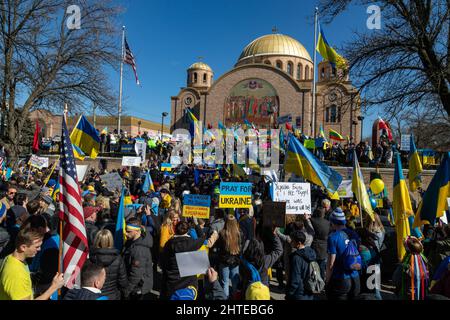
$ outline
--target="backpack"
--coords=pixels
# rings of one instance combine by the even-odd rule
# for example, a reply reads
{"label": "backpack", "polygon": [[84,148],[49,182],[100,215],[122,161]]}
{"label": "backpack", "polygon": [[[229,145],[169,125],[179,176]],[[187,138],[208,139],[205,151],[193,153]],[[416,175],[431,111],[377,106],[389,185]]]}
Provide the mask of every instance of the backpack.
{"label": "backpack", "polygon": [[342,256],[342,261],[344,270],[347,272],[358,271],[362,269],[362,261],[361,256],[359,252],[357,244],[355,240],[348,237],[348,235],[344,230],[344,232],[347,236],[347,238],[349,241],[344,252]]}
{"label": "backpack", "polygon": [[325,283],[321,276],[320,268],[317,262],[312,260],[309,264],[309,269],[307,277],[304,282],[305,290],[314,294],[318,294],[322,292],[322,291],[325,287]]}

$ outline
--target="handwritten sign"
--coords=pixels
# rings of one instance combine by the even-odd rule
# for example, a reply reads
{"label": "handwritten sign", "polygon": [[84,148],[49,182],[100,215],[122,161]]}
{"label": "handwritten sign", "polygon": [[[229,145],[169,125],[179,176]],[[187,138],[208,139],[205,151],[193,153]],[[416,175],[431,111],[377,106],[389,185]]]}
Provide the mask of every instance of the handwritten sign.
{"label": "handwritten sign", "polygon": [[220,187],[219,208],[250,208],[252,205],[251,197],[252,187],[252,183],[241,183],[225,182],[221,182]]}
{"label": "handwritten sign", "polygon": [[410,151],[410,139],[411,135],[409,134],[402,134],[401,137],[401,148],[399,148],[403,151]]}
{"label": "handwritten sign", "polygon": [[145,141],[146,140],[136,140],[135,147],[136,154],[141,158],[141,163],[144,163],[146,159],[146,151],[147,145]]}
{"label": "handwritten sign", "polygon": [[101,180],[105,183],[105,185],[108,190],[113,192],[117,190],[119,191],[122,189],[123,181],[120,175],[116,172],[114,173],[106,174],[100,176]]}
{"label": "handwritten sign", "polygon": [[311,214],[311,192],[309,183],[290,183],[278,182],[273,184],[273,201],[278,202],[286,202],[286,214]]}
{"label": "handwritten sign", "polygon": [[196,195],[186,194],[183,198],[183,212],[182,210],[183,217],[193,217],[205,219],[209,219],[210,215],[211,197],[207,195]]}
{"label": "handwritten sign", "polygon": [[263,203],[263,226],[274,227],[285,227],[286,217],[285,219],[286,213],[286,202],[274,202],[268,201]]}
{"label": "handwritten sign", "polygon": [[39,157],[35,155],[32,155],[29,162],[30,166],[40,169],[49,167],[49,158],[43,157]]}
{"label": "handwritten sign", "polygon": [[122,159],[122,166],[126,166],[139,167],[141,164],[141,157],[130,157],[124,156]]}
{"label": "handwritten sign", "polygon": [[353,198],[352,185],[352,180],[343,180],[339,186],[337,190],[337,192],[340,198]]}

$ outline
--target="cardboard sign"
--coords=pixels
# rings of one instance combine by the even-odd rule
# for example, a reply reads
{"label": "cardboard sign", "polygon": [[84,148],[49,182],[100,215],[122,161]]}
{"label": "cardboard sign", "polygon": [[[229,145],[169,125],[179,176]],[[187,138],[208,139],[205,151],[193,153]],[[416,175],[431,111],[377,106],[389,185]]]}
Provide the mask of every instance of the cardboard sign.
{"label": "cardboard sign", "polygon": [[182,213],[183,217],[193,217],[205,219],[209,219],[210,215],[211,197],[208,195],[196,195],[186,194],[183,198],[183,209]]}
{"label": "cardboard sign", "polygon": [[286,220],[286,202],[276,202],[268,201],[263,203],[263,226],[274,227],[280,227],[284,228]]}
{"label": "cardboard sign", "polygon": [[340,198],[353,198],[352,185],[352,180],[343,180],[339,186],[337,190],[337,192]]}
{"label": "cardboard sign", "polygon": [[311,191],[309,183],[290,183],[278,182],[273,184],[273,201],[278,202],[286,202],[286,214],[311,214]]}
{"label": "cardboard sign", "polygon": [[401,148],[399,148],[403,151],[410,151],[410,139],[411,135],[409,134],[402,134],[401,137]]}
{"label": "cardboard sign", "polygon": [[172,165],[169,163],[161,163],[161,171],[171,171],[172,169]]}
{"label": "cardboard sign", "polygon": [[122,166],[126,166],[139,167],[141,164],[141,157],[130,157],[124,156],[122,159]]}
{"label": "cardboard sign", "polygon": [[141,163],[144,163],[146,159],[146,150],[147,146],[145,141],[143,140],[137,140],[135,144],[135,149],[136,153],[141,159]]}
{"label": "cardboard sign", "polygon": [[208,253],[204,250],[199,250],[199,251],[176,253],[175,255],[180,275],[180,277],[194,276],[200,274],[206,274],[206,272],[210,266],[209,262]]}
{"label": "cardboard sign", "polygon": [[101,180],[105,183],[106,187],[108,190],[113,192],[117,190],[119,191],[122,189],[123,181],[120,175],[116,172],[114,173],[106,174],[100,176]]}
{"label": "cardboard sign", "polygon": [[79,182],[83,181],[89,166],[90,165],[76,165],[77,174],[78,182]]}
{"label": "cardboard sign", "polygon": [[219,208],[248,208],[252,207],[251,195],[252,189],[252,185],[253,184],[249,183],[220,182],[220,187]]}
{"label": "cardboard sign", "polygon": [[49,165],[49,158],[43,157],[39,157],[35,155],[32,155],[29,162],[29,165],[38,169],[47,168]]}

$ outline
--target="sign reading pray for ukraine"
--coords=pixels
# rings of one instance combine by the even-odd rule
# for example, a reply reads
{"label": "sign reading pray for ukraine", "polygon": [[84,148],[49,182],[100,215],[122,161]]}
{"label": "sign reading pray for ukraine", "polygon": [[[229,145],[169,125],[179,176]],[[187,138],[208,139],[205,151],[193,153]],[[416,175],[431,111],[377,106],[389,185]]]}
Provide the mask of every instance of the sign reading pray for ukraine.
{"label": "sign reading pray for ukraine", "polygon": [[252,205],[251,197],[252,191],[252,185],[253,184],[249,183],[220,182],[220,187],[219,208],[250,208]]}
{"label": "sign reading pray for ukraine", "polygon": [[193,217],[205,219],[209,219],[210,213],[211,197],[208,195],[196,195],[186,194],[183,198],[183,212],[182,210],[183,217]]}

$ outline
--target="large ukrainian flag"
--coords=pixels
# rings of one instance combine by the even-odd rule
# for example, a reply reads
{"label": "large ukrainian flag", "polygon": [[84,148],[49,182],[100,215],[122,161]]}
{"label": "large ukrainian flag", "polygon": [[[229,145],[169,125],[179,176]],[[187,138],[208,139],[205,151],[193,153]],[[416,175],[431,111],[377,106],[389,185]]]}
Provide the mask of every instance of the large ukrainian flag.
{"label": "large ukrainian flag", "polygon": [[410,143],[409,164],[409,170],[408,177],[410,190],[413,192],[419,187],[421,183],[421,179],[420,175],[423,170],[422,165],[420,161],[419,155],[416,148],[413,135],[411,133],[410,139]]}
{"label": "large ukrainian flag", "polygon": [[[84,155],[88,155],[90,158],[95,159],[99,153],[100,145],[100,138],[97,130],[90,124],[83,114],[79,119],[70,136],[71,143],[77,148],[74,148],[74,156],[82,160],[84,159]],[[80,150],[84,154],[80,156]]]}
{"label": "large ukrainian flag", "polygon": [[404,256],[406,253],[404,246],[404,241],[406,237],[410,235],[410,227],[408,217],[413,214],[409,193],[407,187],[403,174],[402,166],[399,153],[395,151],[395,167],[394,180],[393,203],[393,211],[394,215],[397,239],[397,249],[398,257],[399,261],[402,261]]}
{"label": "large ukrainian flag", "polygon": [[126,242],[126,233],[125,212],[125,188],[122,188],[119,206],[116,223],[114,241],[114,245],[117,250],[121,251],[125,242]]}
{"label": "large ukrainian flag", "polygon": [[329,44],[326,39],[321,26],[319,26],[320,29],[319,36],[316,49],[325,60],[329,61],[333,68],[345,69],[346,67],[346,63],[345,59],[336,52]]}
{"label": "large ukrainian flag", "polygon": [[285,166],[285,170],[296,174],[315,184],[323,187],[332,194],[334,194],[342,181],[342,176],[338,173],[316,158],[311,152],[307,150],[293,134],[289,133],[289,139],[287,150],[287,157]]}
{"label": "large ukrainian flag", "polygon": [[372,207],[366,187],[364,181],[362,173],[357,159],[356,153],[357,152],[353,151],[354,164],[353,165],[352,187],[352,191],[360,205],[362,210],[368,214],[374,222],[374,215]]}
{"label": "large ukrainian flag", "polygon": [[435,174],[423,197],[423,199],[417,211],[415,220],[414,227],[418,227],[424,224],[429,224],[434,225],[436,218],[439,218],[443,216],[445,211],[448,210],[448,205],[447,200],[450,196],[450,152],[446,152],[441,164]]}

